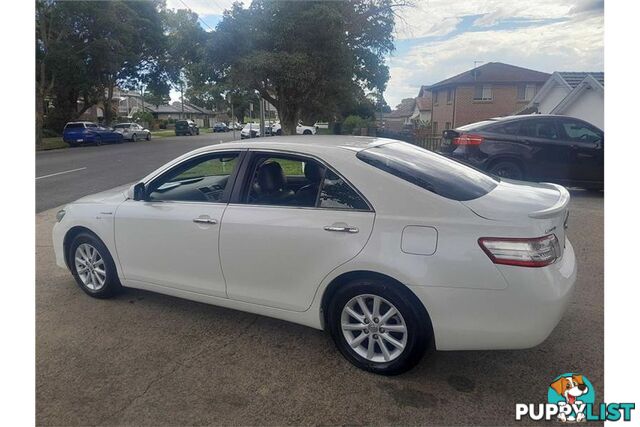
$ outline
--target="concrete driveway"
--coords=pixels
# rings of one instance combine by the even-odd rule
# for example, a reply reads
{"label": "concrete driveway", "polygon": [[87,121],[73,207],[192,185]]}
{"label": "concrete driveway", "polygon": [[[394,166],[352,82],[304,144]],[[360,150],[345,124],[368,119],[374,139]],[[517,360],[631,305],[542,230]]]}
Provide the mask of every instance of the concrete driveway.
{"label": "concrete driveway", "polygon": [[515,403],[546,403],[547,387],[557,374],[576,371],[585,374],[594,385],[597,401],[603,396],[603,196],[574,190],[569,233],[578,257],[579,274],[576,292],[565,317],[547,341],[534,349],[515,351],[436,352],[415,369],[399,377],[381,377],[358,370],[342,358],[326,333],[268,318],[131,289],[114,300],[94,300],[79,289],[68,272],[55,266],[50,234],[56,209],[37,213],[37,263],[36,284],[37,312],[36,421],[38,425],[71,425],[332,424],[418,424],[449,425],[471,424],[496,425],[514,424]]}

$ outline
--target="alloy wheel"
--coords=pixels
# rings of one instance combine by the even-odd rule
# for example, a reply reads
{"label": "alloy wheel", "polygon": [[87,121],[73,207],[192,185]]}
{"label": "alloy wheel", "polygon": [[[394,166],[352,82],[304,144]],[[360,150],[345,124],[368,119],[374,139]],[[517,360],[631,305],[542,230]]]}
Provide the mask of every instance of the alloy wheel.
{"label": "alloy wheel", "polygon": [[103,288],[106,282],[106,270],[104,260],[96,248],[90,244],[86,243],[82,243],[76,248],[75,255],[75,266],[78,276],[84,285],[85,286],[92,291],[97,291]]}
{"label": "alloy wheel", "polygon": [[406,323],[398,309],[389,301],[377,295],[369,294],[363,294],[350,299],[342,310],[341,319],[341,327],[342,333],[348,345],[360,356],[369,361],[378,363],[389,362],[399,357],[406,347],[408,335]]}

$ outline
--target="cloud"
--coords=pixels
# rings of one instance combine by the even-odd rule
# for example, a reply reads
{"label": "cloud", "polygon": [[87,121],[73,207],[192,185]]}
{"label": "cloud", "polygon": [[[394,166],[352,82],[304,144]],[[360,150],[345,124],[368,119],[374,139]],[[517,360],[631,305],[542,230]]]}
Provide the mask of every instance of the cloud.
{"label": "cloud", "polygon": [[[400,40],[423,37],[441,36],[454,32],[462,17],[482,15],[474,24],[480,26],[489,26],[494,25],[504,20],[532,20],[555,19],[567,16],[580,0],[544,0],[528,1],[488,0],[466,0],[462,1],[442,0],[417,0],[414,7],[407,7],[399,11],[400,19],[397,26],[397,38]],[[589,2],[594,2],[599,0],[585,0]]]}
{"label": "cloud", "polygon": [[[199,15],[222,15],[225,9],[230,9],[234,1],[232,0],[167,0],[167,8],[174,9],[190,9]],[[250,2],[244,2],[248,4]]]}
{"label": "cloud", "polygon": [[501,30],[468,31],[440,41],[430,41],[414,46],[404,54],[390,58],[388,64],[392,73],[385,96],[389,105],[396,105],[403,97],[416,96],[421,85],[432,84],[474,67],[474,61],[495,62],[503,62],[545,72],[564,71],[595,71],[604,69],[603,38],[604,20],[602,14],[592,14],[549,24],[525,26],[520,28]]}

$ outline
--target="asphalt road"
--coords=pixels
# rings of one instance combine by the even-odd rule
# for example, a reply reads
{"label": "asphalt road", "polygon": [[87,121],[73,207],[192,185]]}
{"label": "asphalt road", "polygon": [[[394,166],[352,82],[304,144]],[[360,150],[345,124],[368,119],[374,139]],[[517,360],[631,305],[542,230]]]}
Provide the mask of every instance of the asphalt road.
{"label": "asphalt road", "polygon": [[[168,161],[191,150],[208,145],[233,140],[233,132],[227,133],[202,133],[197,136],[170,137],[154,139],[150,142],[140,141],[135,143],[127,142],[122,144],[71,148],[36,153],[36,213],[73,201],[83,196],[132,182],[146,175]],[[236,137],[240,137],[238,130]]]}
{"label": "asphalt road", "polygon": [[[574,190],[568,234],[576,251],[579,268],[577,290],[563,319],[546,342],[531,350],[436,352],[411,371],[398,377],[383,377],[358,370],[341,357],[326,333],[278,320],[132,289],[112,300],[94,300],[80,291],[68,271],[55,267],[50,235],[55,209],[37,214],[36,329],[36,424],[41,425],[274,425],[291,424],[514,425],[515,403],[546,403],[547,388],[555,376],[567,372],[579,372],[591,379],[598,402],[604,395],[603,196]],[[116,169],[113,185],[133,179],[133,172],[107,166],[95,171]],[[135,161],[141,175],[162,159]],[[95,177],[105,185],[111,181]]]}

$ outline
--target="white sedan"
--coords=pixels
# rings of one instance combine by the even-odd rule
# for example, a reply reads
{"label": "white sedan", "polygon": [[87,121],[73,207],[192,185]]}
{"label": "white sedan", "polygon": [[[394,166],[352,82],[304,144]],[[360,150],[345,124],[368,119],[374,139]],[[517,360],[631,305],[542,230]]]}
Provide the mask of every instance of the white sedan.
{"label": "white sedan", "polygon": [[129,141],[135,142],[140,139],[144,139],[148,141],[151,139],[151,132],[147,129],[136,123],[120,123],[113,126],[114,131],[122,134],[124,139],[131,140]]}
{"label": "white sedan", "polygon": [[[299,123],[296,128],[296,133],[299,135],[316,135],[317,130],[316,126],[307,126]],[[280,122],[277,122],[272,125],[272,133],[275,135],[282,135],[282,128]]]}
{"label": "white sedan", "polygon": [[382,138],[333,136],[291,137],[218,144],[192,151],[164,165],[129,188],[120,188],[79,199],[59,212],[53,233],[57,264],[70,270],[81,289],[92,297],[110,297],[125,287],[138,288],[282,319],[329,331],[342,354],[357,367],[381,374],[397,374],[414,366],[428,348],[451,350],[528,348],[543,342],[561,319],[572,293],[576,277],[575,253],[566,235],[569,195],[563,186],[501,180],[407,143]]}

